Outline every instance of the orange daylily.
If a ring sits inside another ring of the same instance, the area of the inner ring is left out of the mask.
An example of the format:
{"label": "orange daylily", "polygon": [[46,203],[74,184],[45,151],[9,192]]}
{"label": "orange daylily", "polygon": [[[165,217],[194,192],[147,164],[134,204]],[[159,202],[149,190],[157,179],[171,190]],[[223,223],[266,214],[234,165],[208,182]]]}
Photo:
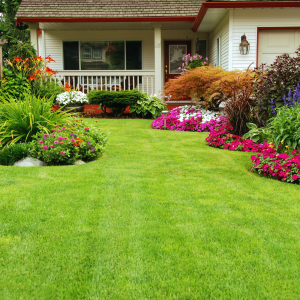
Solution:
{"label": "orange daylily", "polygon": [[69,86],[68,82],[67,80],[66,85],[63,89],[67,91],[68,91],[73,88],[71,87],[73,86]]}
{"label": "orange daylily", "polygon": [[49,63],[53,61],[54,62],[56,61],[49,56],[48,56],[44,58],[47,59]]}
{"label": "orange daylily", "polygon": [[15,57],[13,57],[13,61],[18,61],[16,62],[22,61],[22,56],[19,57],[17,56]]}

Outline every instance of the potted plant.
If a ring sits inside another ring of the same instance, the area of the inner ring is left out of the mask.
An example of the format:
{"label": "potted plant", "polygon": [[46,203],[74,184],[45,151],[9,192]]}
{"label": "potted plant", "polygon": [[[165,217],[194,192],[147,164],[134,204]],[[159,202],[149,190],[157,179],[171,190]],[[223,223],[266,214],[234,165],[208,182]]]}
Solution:
{"label": "potted plant", "polygon": [[65,111],[66,110],[72,110],[72,112],[83,112],[84,110],[84,104],[88,104],[88,100],[87,95],[80,91],[75,91],[69,88],[67,91],[57,95],[56,99],[56,103],[61,106],[64,106]]}

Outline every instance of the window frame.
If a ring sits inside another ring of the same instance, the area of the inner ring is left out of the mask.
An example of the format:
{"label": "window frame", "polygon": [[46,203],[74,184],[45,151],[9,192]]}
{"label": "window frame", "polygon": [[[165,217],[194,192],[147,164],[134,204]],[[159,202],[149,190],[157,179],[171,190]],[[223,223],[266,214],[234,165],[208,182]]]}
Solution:
{"label": "window frame", "polygon": [[[93,70],[94,71],[121,71],[143,71],[144,69],[144,57],[143,53],[144,47],[144,43],[143,39],[111,39],[113,40],[109,40],[109,42],[120,41],[124,41],[124,69],[116,70],[101,70],[103,69]],[[141,43],[141,58],[142,60],[141,65],[141,69],[133,70],[127,70],[126,50],[126,42],[129,41],[140,41]],[[73,40],[62,40],[62,64],[64,72],[69,70],[64,69],[64,48],[63,46],[64,42],[78,42],[79,64],[79,69],[77,70],[71,70],[74,71],[80,71],[81,69],[81,42],[103,42],[107,41],[107,39],[103,40],[75,40],[71,39]],[[91,48],[91,58],[89,59],[93,59],[93,51]]]}
{"label": "window frame", "polygon": [[221,66],[221,37],[220,35],[217,39],[217,53],[216,64],[217,66]]}

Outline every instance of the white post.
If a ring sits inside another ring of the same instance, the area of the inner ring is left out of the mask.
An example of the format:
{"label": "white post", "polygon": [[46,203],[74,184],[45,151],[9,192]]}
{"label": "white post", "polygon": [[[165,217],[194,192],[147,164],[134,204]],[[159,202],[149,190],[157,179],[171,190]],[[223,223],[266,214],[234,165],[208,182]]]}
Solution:
{"label": "white post", "polygon": [[158,94],[161,89],[162,77],[161,72],[162,74],[162,66],[161,41],[162,43],[161,36],[161,32],[162,24],[160,23],[155,23],[157,24],[153,24],[154,30],[154,47],[155,67],[155,93]]}
{"label": "white post", "polygon": [[39,27],[38,23],[29,23],[28,26],[29,24],[30,32],[30,40],[34,48],[36,49],[38,55],[38,25]]}

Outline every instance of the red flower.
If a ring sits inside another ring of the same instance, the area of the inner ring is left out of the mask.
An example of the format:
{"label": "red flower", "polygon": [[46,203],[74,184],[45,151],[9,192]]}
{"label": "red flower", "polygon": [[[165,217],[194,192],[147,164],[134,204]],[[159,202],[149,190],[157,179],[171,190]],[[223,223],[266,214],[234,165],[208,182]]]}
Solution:
{"label": "red flower", "polygon": [[[73,86],[69,86],[68,82],[67,80],[66,85],[63,89],[67,91],[68,91],[73,88],[71,87]],[[76,119],[76,121],[77,121],[77,120]]]}
{"label": "red flower", "polygon": [[28,75],[30,80],[35,80],[36,78],[35,79],[35,74],[31,75]]}
{"label": "red flower", "polygon": [[13,57],[13,61],[18,61],[16,62],[22,61],[22,56],[18,57],[17,55],[17,57]]}
{"label": "red flower", "polygon": [[48,67],[45,68],[47,69],[45,69],[48,74],[52,75],[56,73],[57,72],[52,69]]}
{"label": "red flower", "polygon": [[54,60],[49,56],[48,56],[44,58],[47,59],[49,63],[53,61],[54,62],[56,61]]}

